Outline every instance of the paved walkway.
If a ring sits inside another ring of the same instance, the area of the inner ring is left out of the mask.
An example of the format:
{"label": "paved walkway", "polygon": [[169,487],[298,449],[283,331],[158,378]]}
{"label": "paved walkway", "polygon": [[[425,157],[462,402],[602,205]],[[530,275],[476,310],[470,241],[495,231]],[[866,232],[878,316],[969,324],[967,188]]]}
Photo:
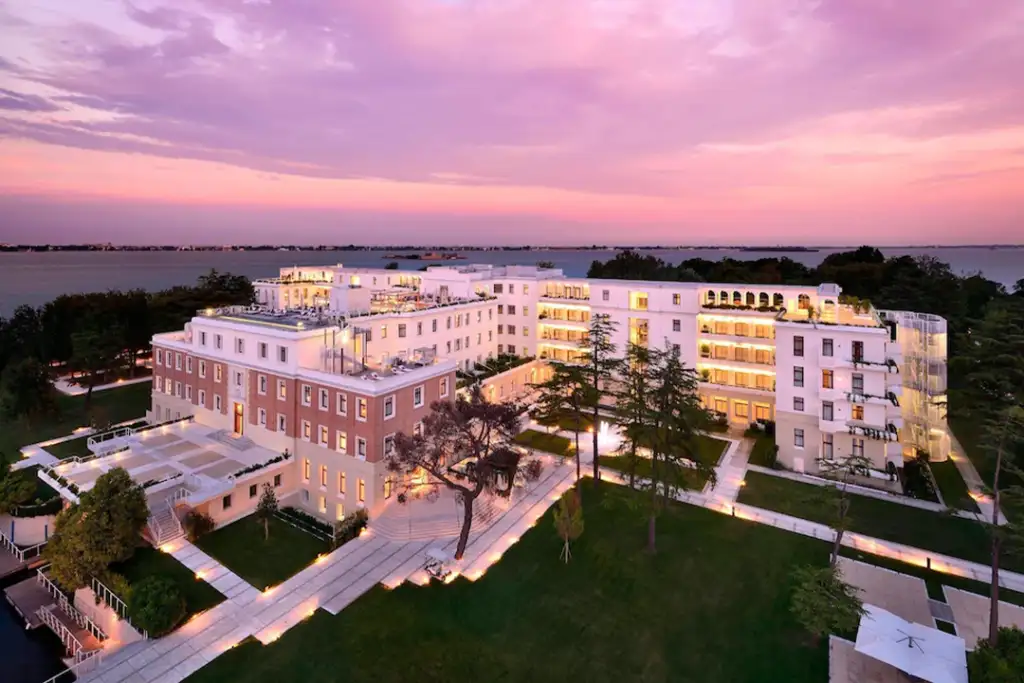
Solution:
{"label": "paved walkway", "polygon": [[[75,396],[84,395],[88,393],[88,389],[75,383],[70,382],[67,377],[62,377],[53,382],[55,388],[60,392],[66,395]],[[152,376],[123,380],[93,387],[93,393],[106,390],[127,386],[133,384],[152,381]]]}
{"label": "paved walkway", "polygon": [[[985,520],[992,520],[994,507],[992,498],[985,494],[986,485],[955,435],[950,428],[949,432],[951,443],[951,449],[950,456],[964,480],[971,495],[980,509]],[[1006,519],[1000,510],[998,518],[1000,524],[1005,524]]]}
{"label": "paved walkway", "polygon": [[[391,541],[373,533],[372,525],[363,535],[320,559],[288,580],[262,593],[183,538],[169,544],[171,554],[224,594],[228,600],[197,616],[167,637],[132,644],[106,658],[96,671],[81,676],[82,682],[117,683],[176,683],[251,635],[267,645],[321,608],[334,615],[379,583],[391,588],[409,579],[426,584],[427,576],[422,571],[425,550],[431,545],[453,549],[457,539],[446,539],[439,545],[429,540]],[[540,480],[488,527],[472,533],[461,567],[469,580],[479,578],[537,519],[574,481],[574,467],[548,458]]]}

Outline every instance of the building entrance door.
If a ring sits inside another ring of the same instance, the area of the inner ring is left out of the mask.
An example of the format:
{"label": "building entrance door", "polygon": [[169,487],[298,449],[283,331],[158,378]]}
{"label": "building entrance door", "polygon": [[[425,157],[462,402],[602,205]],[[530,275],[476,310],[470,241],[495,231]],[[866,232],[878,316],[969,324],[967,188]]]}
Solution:
{"label": "building entrance door", "polygon": [[243,434],[244,424],[244,409],[242,403],[235,403],[233,415],[234,419],[233,426],[233,432],[237,435],[241,436]]}

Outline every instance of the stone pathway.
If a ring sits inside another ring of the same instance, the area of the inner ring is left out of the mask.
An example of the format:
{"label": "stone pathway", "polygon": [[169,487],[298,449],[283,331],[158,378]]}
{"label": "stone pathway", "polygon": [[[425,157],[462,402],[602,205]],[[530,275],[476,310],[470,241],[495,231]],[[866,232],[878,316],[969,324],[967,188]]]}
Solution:
{"label": "stone pathway", "polygon": [[725,503],[735,501],[743,484],[748,460],[754,441],[750,439],[732,439],[722,436],[715,436],[729,443],[715,470],[716,474],[716,483],[714,488],[705,488],[704,495],[711,496]]}
{"label": "stone pathway", "polygon": [[[71,382],[66,378],[59,378],[53,382],[55,388],[60,392],[66,395],[75,396],[84,395],[88,392],[87,388]],[[108,390],[148,381],[152,381],[152,376],[142,377],[99,385],[93,387],[93,392]]]}
{"label": "stone pathway", "polygon": [[[165,638],[134,643],[105,658],[96,671],[80,676],[82,682],[113,683],[177,683],[225,651],[252,635],[265,645],[278,639],[283,633],[312,615],[319,607],[335,615],[380,582],[390,588],[410,579],[422,584],[429,581],[422,569],[426,549],[433,545],[454,551],[456,539],[431,540],[391,541],[373,533],[372,525],[363,535],[317,561],[279,585],[261,593],[204,552],[181,538],[164,549],[226,596],[226,601],[194,618]],[[488,527],[472,534],[462,564],[466,578],[478,579],[574,482],[574,467],[550,458],[539,481]]]}
{"label": "stone pathway", "polygon": [[[994,507],[992,499],[984,493],[985,486],[978,472],[971,461],[966,455],[965,451],[953,432],[949,430],[951,445],[950,457],[953,461],[966,484],[970,494],[980,509],[984,519],[991,520],[993,515]],[[999,524],[1005,524],[1006,519],[1001,510],[998,516]]]}

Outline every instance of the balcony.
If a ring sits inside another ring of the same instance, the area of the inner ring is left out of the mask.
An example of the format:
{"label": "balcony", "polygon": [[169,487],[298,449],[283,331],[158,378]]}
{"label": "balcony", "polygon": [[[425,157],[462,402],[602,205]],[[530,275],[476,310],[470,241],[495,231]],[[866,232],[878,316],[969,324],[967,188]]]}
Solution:
{"label": "balcony", "polygon": [[897,407],[900,405],[896,394],[891,391],[887,392],[886,395],[875,395],[857,392],[847,391],[845,394],[846,400],[852,403],[868,405],[891,405]]}
{"label": "balcony", "polygon": [[776,366],[773,360],[765,362],[748,357],[714,357],[700,353],[700,364],[712,367],[720,367],[724,369],[729,369],[729,366],[738,366],[755,370],[767,371],[772,369]]}
{"label": "balcony", "polygon": [[759,334],[752,330],[748,333],[742,333],[735,331],[734,327],[727,331],[717,331],[713,326],[707,325],[702,325],[700,329],[700,334],[724,340],[737,341],[740,343],[750,343],[758,341],[762,341],[767,344],[774,344],[774,337],[770,327],[767,334]]}
{"label": "balcony", "polygon": [[706,389],[712,389],[717,388],[743,394],[755,396],[773,396],[775,389],[774,381],[770,387],[772,388],[732,384],[724,382],[719,382],[712,379],[704,379],[703,376],[700,380],[700,387]]}
{"label": "balcony", "polygon": [[579,330],[584,331],[589,330],[589,323],[585,321],[580,321],[549,317],[542,314],[537,321],[539,325],[546,328]]}
{"label": "balcony", "polygon": [[885,425],[881,426],[867,423],[862,420],[848,420],[846,424],[849,434],[857,436],[863,436],[871,439],[894,442],[899,440],[899,430],[895,421],[891,420]]}
{"label": "balcony", "polygon": [[891,357],[887,357],[883,360],[879,361],[873,360],[867,360],[862,356],[855,355],[846,359],[854,368],[865,367],[877,367],[886,369],[891,373],[899,373],[899,364]]}

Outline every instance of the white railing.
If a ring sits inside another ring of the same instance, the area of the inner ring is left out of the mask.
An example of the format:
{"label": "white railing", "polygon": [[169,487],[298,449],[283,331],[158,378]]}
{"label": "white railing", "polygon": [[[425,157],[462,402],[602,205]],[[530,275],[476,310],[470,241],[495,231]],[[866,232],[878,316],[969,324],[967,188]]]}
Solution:
{"label": "white railing", "polygon": [[37,614],[42,622],[46,625],[59,637],[63,644],[68,655],[77,658],[78,653],[83,650],[83,645],[76,637],[53,612],[54,605],[41,607],[37,610]]}
{"label": "white railing", "polygon": [[20,547],[4,533],[0,530],[0,547],[6,549],[14,555],[21,563],[25,563],[30,559],[40,556],[43,548],[46,544],[45,541],[36,545],[22,548]]}
{"label": "white railing", "polygon": [[126,602],[98,579],[94,577],[91,583],[92,588],[97,597],[105,603],[121,619],[126,622],[139,632],[143,639],[149,639],[147,631],[137,628],[132,622],[128,614],[128,608]]}
{"label": "white railing", "polygon": [[87,446],[91,450],[96,446],[105,442],[120,438],[132,436],[135,432],[134,427],[123,427],[105,432],[89,437],[87,441]]}
{"label": "white railing", "polygon": [[88,631],[99,641],[107,640],[107,635],[94,622],[74,607],[60,588],[50,580],[44,573],[45,567],[37,569],[37,581],[57,600],[57,606],[77,624]]}
{"label": "white railing", "polygon": [[76,657],[76,662],[70,667],[62,671],[42,683],[65,683],[65,681],[72,682],[77,680],[83,675],[95,671],[103,659],[104,651],[101,647],[100,649],[80,652]]}

